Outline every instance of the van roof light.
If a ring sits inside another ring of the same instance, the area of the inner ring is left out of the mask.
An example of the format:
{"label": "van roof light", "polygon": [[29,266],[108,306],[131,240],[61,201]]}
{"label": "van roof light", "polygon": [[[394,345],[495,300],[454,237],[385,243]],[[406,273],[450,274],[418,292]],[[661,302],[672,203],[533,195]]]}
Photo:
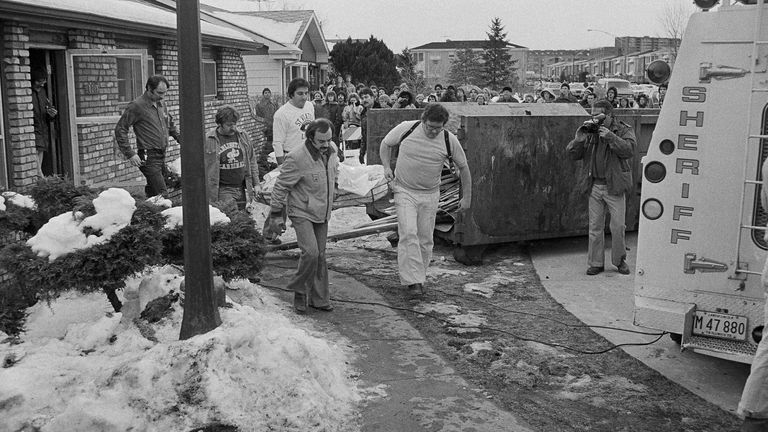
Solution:
{"label": "van roof light", "polygon": [[694,0],[694,3],[700,8],[706,11],[710,9],[716,5],[720,1],[718,0]]}
{"label": "van roof light", "polygon": [[666,82],[669,78],[671,74],[671,68],[665,61],[661,60],[655,60],[648,65],[646,69],[646,75],[650,81],[656,84],[661,84]]}

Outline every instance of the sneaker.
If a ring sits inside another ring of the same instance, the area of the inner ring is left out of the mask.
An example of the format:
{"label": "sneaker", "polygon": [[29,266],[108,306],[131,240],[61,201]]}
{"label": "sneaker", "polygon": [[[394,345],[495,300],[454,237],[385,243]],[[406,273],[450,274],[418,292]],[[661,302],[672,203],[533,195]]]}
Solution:
{"label": "sneaker", "polygon": [[334,310],[334,309],[333,305],[329,304],[328,305],[322,306],[309,305],[314,309],[315,309],[326,312],[330,312]]}
{"label": "sneaker", "polygon": [[602,266],[598,267],[596,266],[592,266],[587,269],[586,274],[591,276],[592,275],[596,275],[604,271],[604,267]]}
{"label": "sneaker", "polygon": [[617,265],[617,271],[622,274],[627,275],[631,274],[630,273],[630,270],[628,266],[625,261],[622,261],[618,267]]}
{"label": "sneaker", "polygon": [[419,283],[415,283],[417,284],[412,284],[407,286],[408,293],[412,296],[420,296],[424,294],[424,291],[423,284]]}

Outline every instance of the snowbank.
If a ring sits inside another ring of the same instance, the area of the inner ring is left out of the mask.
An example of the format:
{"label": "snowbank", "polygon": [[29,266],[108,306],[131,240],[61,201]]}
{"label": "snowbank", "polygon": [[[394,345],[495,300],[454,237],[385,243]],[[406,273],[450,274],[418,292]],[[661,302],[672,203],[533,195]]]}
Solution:
{"label": "snowbank", "polygon": [[[28,330],[21,345],[0,344],[0,356],[19,359],[14,366],[0,370],[0,406],[4,407],[0,422],[0,430],[17,430],[34,425],[43,431],[84,430],[184,431],[212,422],[235,425],[245,431],[356,431],[354,407],[362,399],[349,369],[351,352],[345,340],[313,331],[305,321],[294,322],[282,313],[286,305],[248,281],[236,281],[233,288],[253,290],[254,306],[235,304],[230,308],[220,309],[222,325],[210,332],[184,341],[178,341],[182,312],[177,303],[173,314],[154,325],[157,343],[144,338],[135,325],[119,325],[120,314],[109,314],[103,296],[70,294],[47,306],[35,306],[28,320]],[[138,284],[137,278],[127,284]]]}

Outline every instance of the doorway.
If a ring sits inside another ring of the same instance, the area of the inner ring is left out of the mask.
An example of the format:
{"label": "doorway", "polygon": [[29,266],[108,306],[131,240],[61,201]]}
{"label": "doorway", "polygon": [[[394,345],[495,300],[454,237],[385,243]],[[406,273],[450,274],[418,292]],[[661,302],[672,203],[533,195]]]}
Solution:
{"label": "doorway", "polygon": [[30,66],[32,71],[40,70],[45,72],[48,82],[42,90],[49,104],[56,109],[58,113],[48,124],[48,135],[50,146],[43,158],[42,169],[43,175],[47,176],[56,175],[72,179],[72,154],[69,139],[69,114],[66,87],[65,50],[37,49],[31,48],[29,52],[30,58]]}

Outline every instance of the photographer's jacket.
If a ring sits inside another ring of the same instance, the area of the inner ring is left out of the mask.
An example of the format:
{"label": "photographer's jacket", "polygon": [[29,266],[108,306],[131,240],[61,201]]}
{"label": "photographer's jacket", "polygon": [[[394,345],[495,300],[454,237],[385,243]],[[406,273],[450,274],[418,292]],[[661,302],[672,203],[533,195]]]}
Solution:
{"label": "photographer's jacket", "polygon": [[[577,187],[580,192],[589,193],[595,180],[597,158],[603,155],[605,181],[610,195],[621,195],[628,192],[632,189],[632,165],[629,160],[634,156],[636,141],[633,129],[628,125],[614,119],[610,128],[611,133],[602,138],[596,133],[587,134],[586,140],[572,140],[568,145],[566,150],[573,160],[583,160],[578,177]],[[608,146],[602,152],[600,146],[602,145]]]}

